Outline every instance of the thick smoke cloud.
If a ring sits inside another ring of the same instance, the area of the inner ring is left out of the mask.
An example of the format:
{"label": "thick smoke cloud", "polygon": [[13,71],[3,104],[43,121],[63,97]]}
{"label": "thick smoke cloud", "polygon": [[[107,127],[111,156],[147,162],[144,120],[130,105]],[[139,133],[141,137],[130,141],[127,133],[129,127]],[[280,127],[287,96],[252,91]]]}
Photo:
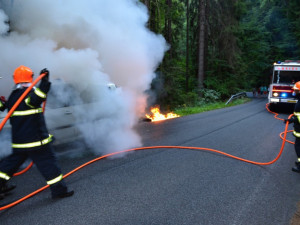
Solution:
{"label": "thick smoke cloud", "polygon": [[[61,93],[57,95],[62,102],[71,101],[83,102],[82,93],[93,91],[93,97],[99,101],[96,107],[88,108],[80,107],[74,113],[77,122],[86,121],[78,125],[87,144],[97,152],[105,153],[133,147],[141,145],[140,139],[133,129],[139,117],[146,107],[146,99],[145,92],[150,86],[151,81],[155,76],[154,71],[162,60],[167,47],[164,38],[149,31],[146,26],[148,19],[147,8],[137,0],[63,0],[59,1],[45,0],[0,0],[0,78],[0,95],[8,96],[13,86],[12,75],[15,68],[21,65],[25,65],[31,68],[37,76],[40,70],[46,67],[50,70],[51,80],[54,84],[58,81],[70,85],[75,88],[77,97],[59,89],[54,88],[50,91]],[[114,91],[108,91],[105,84],[112,82],[121,87]],[[95,118],[102,119],[95,122]],[[51,124],[56,121],[47,121]]]}

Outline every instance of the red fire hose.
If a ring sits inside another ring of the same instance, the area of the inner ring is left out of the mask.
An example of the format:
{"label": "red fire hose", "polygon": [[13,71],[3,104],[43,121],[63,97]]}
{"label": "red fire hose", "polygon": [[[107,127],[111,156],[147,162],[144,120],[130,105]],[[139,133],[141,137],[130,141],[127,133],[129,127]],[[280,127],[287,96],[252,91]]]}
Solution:
{"label": "red fire hose", "polygon": [[[266,162],[259,162],[253,161],[238,157],[232,155],[218,150],[208,148],[196,147],[174,146],[155,146],[136,148],[121,151],[108,154],[102,156],[94,159],[76,168],[63,176],[63,178],[65,178],[76,172],[81,169],[95,162],[108,157],[127,152],[142,150],[157,149],[178,149],[197,150],[208,151],[224,155],[228,157],[232,158],[249,163],[257,165],[269,165],[275,163],[280,157],[283,151],[285,145],[288,126],[288,121],[285,126],[285,129],[282,144],[279,152],[277,156],[272,161]],[[49,187],[49,185],[47,185],[43,187],[14,202],[11,203],[4,206],[0,207],[0,211],[3,210],[7,209],[16,205],[37,194],[41,192]],[[274,113],[276,119],[283,120],[283,119],[276,117],[279,115],[275,113]],[[273,113],[268,108],[268,104],[266,107],[269,112]],[[289,118],[293,115],[291,115],[287,118]]]}
{"label": "red fire hose", "polygon": [[[269,103],[268,105],[267,103],[266,108],[270,113],[274,114],[274,118],[280,120],[284,121],[283,120],[285,119],[279,118],[278,119],[279,114],[271,111],[269,108]],[[281,132],[280,135],[279,135],[282,140],[285,138],[283,136],[285,132]],[[289,140],[287,140],[285,141],[291,144],[295,144],[296,143]],[[289,131],[285,131],[288,133],[293,132],[293,130],[287,130]]]}

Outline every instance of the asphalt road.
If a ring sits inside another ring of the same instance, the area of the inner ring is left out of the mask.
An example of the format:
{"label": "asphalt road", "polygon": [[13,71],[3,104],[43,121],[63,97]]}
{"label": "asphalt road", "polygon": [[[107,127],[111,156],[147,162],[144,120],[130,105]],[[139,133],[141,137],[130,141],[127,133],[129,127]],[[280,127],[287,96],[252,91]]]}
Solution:
{"label": "asphalt road", "polygon": [[[214,153],[191,150],[169,149],[171,150],[159,149],[133,152],[121,158],[115,159],[106,159],[95,163],[83,169],[66,179],[69,186],[75,190],[75,195],[70,198],[54,201],[50,199],[50,191],[47,190],[10,209],[0,212],[0,225],[21,224],[65,224],[142,225],[209,225],[245,225],[268,224],[287,225],[296,210],[296,205],[300,197],[300,175],[291,171],[296,156],[292,145],[286,144],[283,154],[277,162],[268,166],[259,166],[243,162]],[[282,121],[277,120],[265,109],[266,99],[256,99],[249,103],[242,105],[155,123],[141,123],[136,127],[143,139],[144,146],[170,145],[206,147],[223,151],[237,156],[256,161],[265,162],[270,161],[275,158],[279,151],[281,144],[281,140],[278,135],[284,128]],[[18,186],[14,194],[1,201],[0,204],[31,192],[44,185],[44,181],[36,169],[32,168],[29,172],[13,180]],[[65,173],[79,165],[93,158],[93,155],[70,160],[63,159],[60,163]],[[292,136],[288,135],[289,139],[293,140]]]}

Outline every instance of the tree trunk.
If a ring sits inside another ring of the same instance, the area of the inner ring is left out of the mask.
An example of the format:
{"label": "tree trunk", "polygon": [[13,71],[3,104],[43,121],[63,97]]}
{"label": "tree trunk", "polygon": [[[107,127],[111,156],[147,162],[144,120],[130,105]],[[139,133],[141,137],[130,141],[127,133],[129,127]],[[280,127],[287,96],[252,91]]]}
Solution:
{"label": "tree trunk", "polygon": [[171,46],[170,51],[170,56],[172,59],[173,55],[172,40],[172,15],[171,13],[172,9],[171,11],[172,5],[172,0],[166,0],[167,11],[166,22],[165,24],[166,28],[166,37],[167,41],[170,45]]}
{"label": "tree trunk", "polygon": [[187,24],[186,29],[186,74],[185,85],[186,86],[185,88],[187,93],[189,90],[189,53],[190,55],[189,48],[189,28],[190,30],[189,23],[189,0],[186,0],[186,20]]}
{"label": "tree trunk", "polygon": [[151,13],[150,9],[151,11],[150,6],[150,0],[139,0],[143,3],[144,3],[148,10],[149,17],[147,25],[148,28],[151,28]]}
{"label": "tree trunk", "polygon": [[149,7],[150,21],[149,25],[150,29],[151,30],[156,33],[157,31],[156,16],[156,8],[154,4],[154,3],[149,1]]}
{"label": "tree trunk", "polygon": [[150,0],[143,0],[142,2],[145,4],[148,9],[150,9]]}
{"label": "tree trunk", "polygon": [[199,0],[199,31],[198,50],[198,86],[199,90],[203,89],[204,85],[203,84],[204,78],[204,74],[205,56],[205,36],[206,29],[205,31],[206,12],[206,0]]}

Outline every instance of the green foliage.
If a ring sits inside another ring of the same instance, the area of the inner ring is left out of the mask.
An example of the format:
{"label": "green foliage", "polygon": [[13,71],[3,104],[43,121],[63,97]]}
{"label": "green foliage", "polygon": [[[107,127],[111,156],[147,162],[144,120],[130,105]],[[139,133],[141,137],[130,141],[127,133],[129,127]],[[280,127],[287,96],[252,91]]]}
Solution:
{"label": "green foliage", "polygon": [[177,108],[173,111],[173,113],[183,116],[199,113],[213,110],[218,109],[229,107],[245,103],[251,101],[249,98],[242,98],[232,101],[230,104],[226,105],[225,104],[225,103],[220,101],[211,103],[203,103],[200,105],[192,107],[185,106]]}
{"label": "green foliage", "polygon": [[215,102],[220,99],[221,94],[215,90],[209,89],[202,89],[204,90],[200,90],[202,98],[201,97],[202,102]]}

